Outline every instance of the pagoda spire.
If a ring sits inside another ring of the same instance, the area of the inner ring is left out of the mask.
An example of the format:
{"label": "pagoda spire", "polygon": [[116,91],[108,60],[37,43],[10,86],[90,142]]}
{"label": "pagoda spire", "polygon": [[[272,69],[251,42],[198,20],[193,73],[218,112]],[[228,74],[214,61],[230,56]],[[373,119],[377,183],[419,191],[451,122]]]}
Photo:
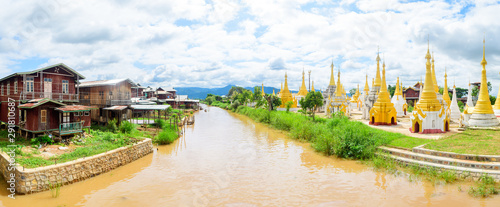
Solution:
{"label": "pagoda spire", "polygon": [[368,79],[368,76],[366,74],[366,80],[364,90],[366,93],[367,95],[369,91]]}
{"label": "pagoda spire", "polygon": [[337,85],[339,87],[336,87],[336,91],[335,93],[336,95],[334,96],[338,97],[342,96],[342,86],[340,82],[340,68],[338,72],[338,76]]}
{"label": "pagoda spire", "polygon": [[314,81],[312,81],[312,84],[311,91],[315,91],[314,86]]}
{"label": "pagoda spire", "polygon": [[447,79],[446,66],[445,69],[445,73],[444,78],[445,78],[444,82],[443,93],[443,99],[447,104],[448,108],[450,106],[451,100],[450,100],[448,92]]}
{"label": "pagoda spire", "polygon": [[304,97],[306,96],[308,92],[305,84],[305,74],[304,69],[303,67],[302,79],[302,83],[300,88],[297,94],[299,96],[304,96]]}
{"label": "pagoda spire", "polygon": [[426,65],[425,82],[422,91],[420,91],[420,99],[416,105],[417,107],[423,111],[438,111],[441,109],[441,105],[434,90],[434,86],[433,82],[431,66],[431,55],[429,49],[429,45],[428,48],[427,53],[425,57],[427,60]]}
{"label": "pagoda spire", "polygon": [[394,96],[400,95],[400,86],[399,77],[397,77],[396,90],[395,88]]}
{"label": "pagoda spire", "polygon": [[262,91],[261,92],[263,97],[265,94],[264,89],[264,85],[262,81],[262,85],[261,89]]}
{"label": "pagoda spire", "polygon": [[435,63],[434,56],[434,52],[432,52],[432,75],[434,87],[435,92],[438,93],[439,93],[439,88],[437,82],[435,70],[435,65],[434,61]]}
{"label": "pagoda spire", "polygon": [[335,86],[334,73],[333,68],[334,70],[334,66],[333,61],[332,59],[331,68],[331,74],[330,81],[329,85],[331,86]]}
{"label": "pagoda spire", "polygon": [[377,68],[376,75],[375,79],[374,86],[379,86],[380,88],[381,84],[380,71],[380,59],[381,61],[379,54],[379,49],[378,47],[377,58],[376,57],[377,64]]}
{"label": "pagoda spire", "polygon": [[483,39],[483,58],[481,62],[482,68],[481,85],[478,100],[474,109],[473,114],[493,114],[494,112],[492,108],[489,96],[487,84],[487,79],[485,66],[487,65],[487,61],[485,59],[485,39]]}

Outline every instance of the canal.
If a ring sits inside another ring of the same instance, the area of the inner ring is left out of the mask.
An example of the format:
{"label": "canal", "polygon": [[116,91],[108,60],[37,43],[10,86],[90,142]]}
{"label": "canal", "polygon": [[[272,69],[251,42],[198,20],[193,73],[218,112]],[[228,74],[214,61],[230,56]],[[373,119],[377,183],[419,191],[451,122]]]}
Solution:
{"label": "canal", "polygon": [[[286,138],[286,134],[255,122],[246,117],[210,106],[209,111],[196,113],[196,124],[186,127],[184,135],[171,145],[158,147],[153,153],[134,162],[85,181],[62,187],[59,198],[52,198],[50,191],[28,195],[17,195],[15,200],[8,198],[5,182],[1,180],[1,206],[116,206],[120,207],[133,206],[304,206],[500,206],[500,196],[487,199],[471,198],[467,193],[467,184],[440,185],[424,181],[411,181],[404,175],[395,175],[378,172],[359,162],[326,157],[315,152],[308,144]],[[459,185],[463,190],[459,191]]]}

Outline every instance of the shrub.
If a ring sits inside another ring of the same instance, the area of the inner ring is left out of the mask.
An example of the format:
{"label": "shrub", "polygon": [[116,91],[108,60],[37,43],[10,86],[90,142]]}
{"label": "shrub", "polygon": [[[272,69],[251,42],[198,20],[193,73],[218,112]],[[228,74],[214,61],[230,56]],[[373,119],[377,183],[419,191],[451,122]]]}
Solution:
{"label": "shrub", "polygon": [[109,121],[107,127],[106,125],[107,130],[112,132],[116,132],[118,128],[117,125],[117,121],[118,120],[114,119]]}
{"label": "shrub", "polygon": [[363,159],[371,158],[376,150],[376,149],[380,144],[376,141],[381,138],[366,128],[367,126],[359,122],[349,122],[344,125],[334,128],[333,132],[336,144],[334,150],[335,154],[340,157],[344,158]]}
{"label": "shrub", "polygon": [[120,132],[124,133],[129,134],[135,129],[135,125],[127,121],[123,121],[120,125],[119,130],[120,128]]}
{"label": "shrub", "polygon": [[155,141],[159,144],[162,145],[169,144],[173,142],[179,137],[176,130],[175,131],[174,127],[165,127],[158,135]]}
{"label": "shrub", "polygon": [[35,138],[31,139],[31,143],[32,145],[47,144],[52,144],[53,142],[53,140],[47,135],[42,135],[44,136],[39,136]]}

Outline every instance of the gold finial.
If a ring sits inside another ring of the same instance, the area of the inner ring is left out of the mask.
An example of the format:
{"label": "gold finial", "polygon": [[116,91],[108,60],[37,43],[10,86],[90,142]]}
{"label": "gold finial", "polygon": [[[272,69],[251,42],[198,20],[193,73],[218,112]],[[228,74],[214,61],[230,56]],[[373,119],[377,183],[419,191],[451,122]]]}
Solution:
{"label": "gold finial", "polygon": [[333,72],[334,67],[333,60],[332,58],[331,69],[331,74],[330,81],[329,85],[334,86],[335,86],[334,75],[334,70]]}
{"label": "gold finial", "polygon": [[487,62],[485,59],[485,35],[483,38],[483,58],[481,62],[481,65],[483,65],[483,69],[485,69],[485,64],[486,66]]}

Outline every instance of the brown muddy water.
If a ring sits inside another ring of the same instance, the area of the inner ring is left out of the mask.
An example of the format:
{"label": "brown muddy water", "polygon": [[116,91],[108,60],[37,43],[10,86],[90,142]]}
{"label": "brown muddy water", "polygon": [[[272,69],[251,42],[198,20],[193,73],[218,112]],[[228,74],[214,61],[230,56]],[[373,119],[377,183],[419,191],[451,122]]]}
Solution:
{"label": "brown muddy water", "polygon": [[[50,191],[28,195],[17,195],[15,200],[8,198],[5,182],[0,180],[0,206],[107,206],[125,207],[130,206],[277,206],[500,206],[500,196],[484,199],[470,197],[467,193],[467,183],[448,185],[434,184],[424,181],[411,181],[404,175],[397,176],[376,171],[367,166],[356,161],[344,160],[324,156],[315,152],[308,144],[289,139],[281,132],[255,122],[246,117],[228,112],[218,108],[211,107],[208,112],[197,112],[195,125],[185,127],[185,135],[171,145],[158,147],[158,151],[127,165],[82,182],[62,187],[59,198],[52,198]],[[462,192],[457,191],[460,184],[463,190]]]}

